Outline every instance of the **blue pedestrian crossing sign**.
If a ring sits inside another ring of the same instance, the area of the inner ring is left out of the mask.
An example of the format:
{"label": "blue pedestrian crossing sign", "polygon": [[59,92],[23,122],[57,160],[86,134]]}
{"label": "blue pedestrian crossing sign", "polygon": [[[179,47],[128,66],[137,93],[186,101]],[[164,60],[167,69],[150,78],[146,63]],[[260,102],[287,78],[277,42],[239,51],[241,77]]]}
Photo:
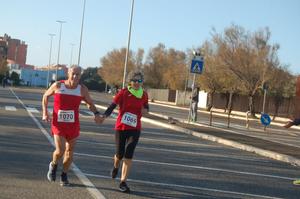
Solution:
{"label": "blue pedestrian crossing sign", "polygon": [[265,113],[262,113],[261,116],[260,121],[261,119],[261,123],[265,126],[266,126],[270,125],[271,121],[271,119],[269,115]]}
{"label": "blue pedestrian crossing sign", "polygon": [[191,63],[191,67],[190,72],[193,73],[201,74],[203,69],[203,61],[202,59],[198,60],[200,59],[193,59]]}

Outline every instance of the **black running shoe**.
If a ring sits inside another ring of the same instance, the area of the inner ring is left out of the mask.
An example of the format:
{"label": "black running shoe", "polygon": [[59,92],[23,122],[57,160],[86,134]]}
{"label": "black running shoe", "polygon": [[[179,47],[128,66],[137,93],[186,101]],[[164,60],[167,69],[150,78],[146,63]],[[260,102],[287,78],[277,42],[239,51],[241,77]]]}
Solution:
{"label": "black running shoe", "polygon": [[119,190],[124,193],[130,193],[130,189],[127,185],[126,182],[121,182],[119,186]]}
{"label": "black running shoe", "polygon": [[67,173],[62,172],[60,181],[60,185],[63,186],[70,186],[70,184],[68,180]]}
{"label": "black running shoe", "polygon": [[49,169],[47,175],[47,179],[51,182],[55,181],[56,179],[56,177],[57,165],[53,165],[52,162],[50,162],[49,167]]}
{"label": "black running shoe", "polygon": [[119,168],[112,167],[114,168],[111,170],[111,176],[114,180],[115,179],[118,173],[118,170]]}

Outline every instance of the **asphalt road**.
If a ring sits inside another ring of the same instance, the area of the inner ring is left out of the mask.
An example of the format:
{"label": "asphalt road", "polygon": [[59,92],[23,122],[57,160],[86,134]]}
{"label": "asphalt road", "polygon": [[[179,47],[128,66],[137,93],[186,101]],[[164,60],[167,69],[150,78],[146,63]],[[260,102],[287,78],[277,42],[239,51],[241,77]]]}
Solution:
{"label": "asphalt road", "polygon": [[[109,117],[102,126],[94,124],[90,113],[83,104],[81,108],[81,135],[76,146],[74,161],[76,167],[75,171],[70,172],[69,178],[73,186],[66,188],[61,187],[56,183],[49,183],[46,179],[47,170],[53,148],[47,137],[49,136],[49,125],[41,121],[41,92],[37,90],[30,90],[14,89],[15,96],[11,90],[0,88],[0,149],[1,153],[0,160],[0,198],[93,198],[91,192],[97,190],[106,198],[245,198],[300,198],[300,187],[293,186],[291,182],[295,177],[300,177],[300,169],[288,164],[261,157],[257,155],[200,139],[157,126],[143,123],[143,129],[141,138],[136,150],[133,166],[128,183],[133,192],[129,195],[120,193],[117,189],[119,179],[113,180],[109,177],[109,172],[112,166],[112,157],[114,153],[114,132],[113,128],[115,119]],[[107,104],[112,100],[107,97],[106,102],[102,96],[101,100],[95,99],[98,103]],[[77,177],[78,173],[84,175],[91,184],[85,185],[86,181]]]}

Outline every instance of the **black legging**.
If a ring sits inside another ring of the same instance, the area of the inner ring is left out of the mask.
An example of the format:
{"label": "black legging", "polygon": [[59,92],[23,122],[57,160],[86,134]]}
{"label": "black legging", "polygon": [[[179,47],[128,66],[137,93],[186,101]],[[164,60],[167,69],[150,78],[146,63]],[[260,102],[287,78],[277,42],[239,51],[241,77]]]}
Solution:
{"label": "black legging", "polygon": [[124,157],[127,159],[132,159],[133,157],[134,151],[139,139],[141,131],[139,130],[129,130],[119,131],[117,130],[115,134],[116,151],[116,155],[118,159],[122,159]]}

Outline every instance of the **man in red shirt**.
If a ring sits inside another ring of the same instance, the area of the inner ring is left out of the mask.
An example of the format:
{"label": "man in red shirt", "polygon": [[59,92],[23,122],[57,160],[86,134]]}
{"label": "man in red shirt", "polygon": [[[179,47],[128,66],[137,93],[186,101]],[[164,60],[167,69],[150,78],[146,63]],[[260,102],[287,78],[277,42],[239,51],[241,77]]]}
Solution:
{"label": "man in red shirt", "polygon": [[80,130],[79,115],[79,107],[82,100],[85,101],[89,109],[94,113],[95,117],[94,119],[96,123],[100,123],[102,120],[88,92],[87,87],[79,83],[81,75],[81,67],[75,65],[68,69],[68,79],[66,80],[55,82],[45,93],[42,100],[43,114],[42,119],[45,121],[50,122],[51,120],[49,116],[47,107],[48,105],[48,98],[54,94],[54,102],[53,115],[51,127],[51,131],[54,137],[55,149],[52,160],[49,165],[49,170],[47,176],[49,181],[56,181],[56,175],[57,165],[60,159],[64,156],[63,163],[63,170],[60,183],[63,186],[68,186],[69,182],[67,177],[67,173],[72,162],[74,147]]}
{"label": "man in red shirt", "polygon": [[128,87],[120,90],[114,98],[111,104],[104,113],[103,118],[108,117],[116,107],[118,104],[119,108],[119,112],[115,126],[116,133],[115,137],[116,147],[116,153],[114,156],[114,165],[111,174],[112,178],[116,178],[121,160],[123,160],[121,179],[119,190],[122,192],[130,193],[130,190],[126,182],[131,167],[134,151],[139,139],[141,131],[141,123],[142,111],[144,115],[149,112],[148,98],[148,94],[143,90],[142,85],[144,79],[142,72],[132,72],[129,76],[129,80],[130,82]]}

